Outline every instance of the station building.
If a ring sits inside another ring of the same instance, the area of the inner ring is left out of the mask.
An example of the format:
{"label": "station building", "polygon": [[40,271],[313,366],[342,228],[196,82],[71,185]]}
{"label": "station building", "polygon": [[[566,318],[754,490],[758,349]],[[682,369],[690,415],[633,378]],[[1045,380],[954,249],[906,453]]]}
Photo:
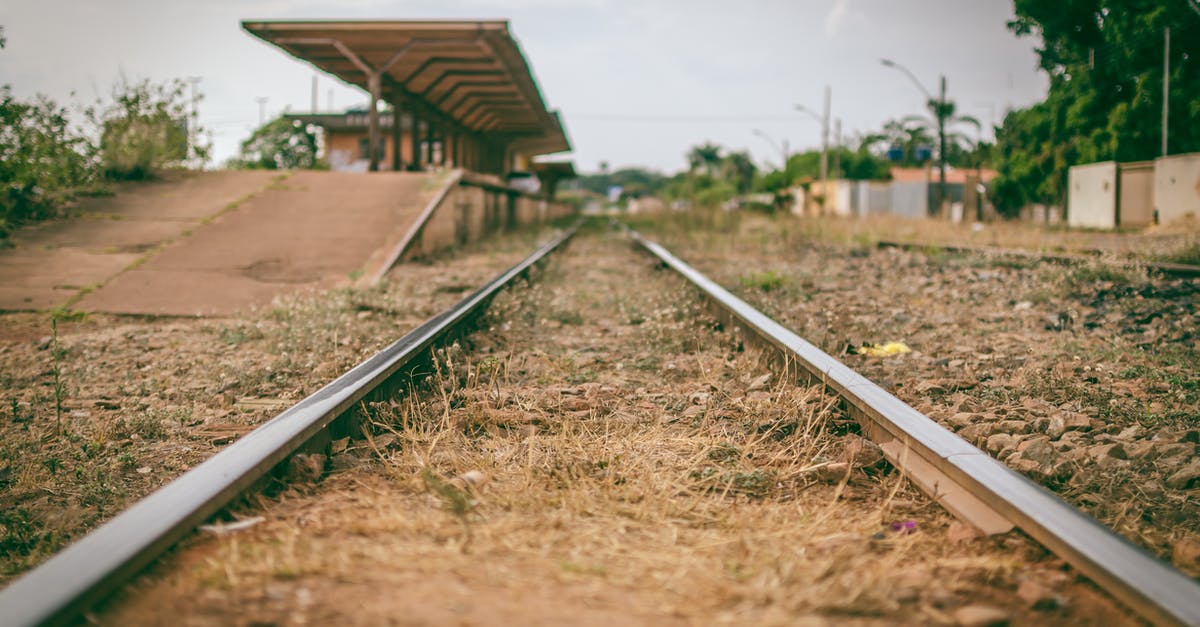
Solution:
{"label": "station building", "polygon": [[334,114],[311,113],[289,116],[324,128],[326,158],[335,170],[421,170],[433,166],[451,167],[504,177],[513,172],[532,172],[535,156],[569,151],[571,146],[558,113],[548,109],[529,65],[505,20],[391,20],[387,21],[243,21],[242,26],[249,33],[325,73],[364,89],[370,97],[366,109]]}

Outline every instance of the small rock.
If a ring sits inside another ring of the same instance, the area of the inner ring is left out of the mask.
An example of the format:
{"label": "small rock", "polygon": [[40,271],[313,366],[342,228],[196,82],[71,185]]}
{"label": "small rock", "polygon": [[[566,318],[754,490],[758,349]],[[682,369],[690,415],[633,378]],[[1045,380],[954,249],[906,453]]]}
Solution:
{"label": "small rock", "polygon": [[1187,443],[1154,443],[1153,450],[1151,454],[1151,458],[1162,460],[1170,458],[1178,457],[1182,459],[1187,456],[1195,453],[1195,445]]}
{"label": "small rock", "polygon": [[584,411],[590,409],[591,405],[588,401],[582,398],[570,398],[563,401],[560,406],[564,411]]}
{"label": "small rock", "polygon": [[330,471],[337,472],[348,470],[357,467],[360,462],[357,456],[350,453],[342,453],[331,457],[329,461]]}
{"label": "small rock", "polygon": [[1003,420],[997,426],[997,431],[1016,435],[1021,434],[1026,434],[1030,432],[1029,424],[1023,420]]}
{"label": "small rock", "polygon": [[1154,450],[1154,442],[1139,441],[1125,445],[1125,449],[1129,460],[1141,459],[1150,455]]}
{"label": "small rock", "polygon": [[1172,553],[1172,560],[1175,566],[1193,576],[1200,574],[1200,540],[1193,538],[1187,538],[1176,543],[1173,548]]}
{"label": "small rock", "polygon": [[840,483],[846,476],[850,468],[849,464],[845,462],[831,462],[814,470],[814,477],[819,481],[826,483]]}
{"label": "small rock", "polygon": [[1200,459],[1194,459],[1180,470],[1174,473],[1168,478],[1166,482],[1169,487],[1182,490],[1192,488],[1200,478]]}
{"label": "small rock", "polygon": [[1057,414],[1062,420],[1066,430],[1090,430],[1092,426],[1091,418],[1085,414],[1067,411]]}
{"label": "small rock", "polygon": [[977,445],[991,434],[993,429],[993,425],[986,423],[977,423],[964,428],[958,432],[958,435],[969,442]]}
{"label": "small rock", "polygon": [[144,467],[140,467],[135,471],[139,474],[145,475],[150,473],[152,471],[151,467],[147,466],[142,466]]}
{"label": "small rock", "polygon": [[1028,604],[1032,609],[1040,611],[1048,611],[1056,609],[1063,605],[1063,599],[1050,588],[1032,580],[1025,580],[1018,586],[1017,595]]}
{"label": "small rock", "polygon": [[37,341],[36,345],[39,350],[46,350],[49,348],[52,341],[52,336],[43,336]]}
{"label": "small rock", "polygon": [[852,464],[855,468],[868,469],[875,469],[881,467],[886,462],[882,451],[877,444],[859,436],[847,436],[842,454],[841,461]]}
{"label": "small rock", "polygon": [[482,487],[487,481],[488,479],[486,475],[480,471],[476,470],[472,470],[461,474],[458,478],[461,482],[474,488]]}
{"label": "small rock", "polygon": [[749,384],[747,391],[752,392],[766,388],[771,378],[771,374],[767,373],[756,378]]}
{"label": "small rock", "polygon": [[1003,450],[1014,446],[1017,440],[1014,436],[1006,433],[997,433],[987,438],[985,447],[987,451],[992,453],[997,454]]}
{"label": "small rock", "polygon": [[285,479],[292,483],[314,483],[323,475],[326,457],[320,454],[299,454],[291,457],[288,461]]}
{"label": "small rock", "polygon": [[374,445],[381,450],[390,447],[397,442],[397,435],[390,433],[385,433],[373,437]]}
{"label": "small rock", "polygon": [[1049,417],[1045,429],[1045,433],[1053,439],[1057,439],[1065,433],[1066,427],[1063,417],[1058,414],[1056,414]]}
{"label": "small rock", "polygon": [[1133,425],[1119,432],[1116,436],[1117,439],[1126,440],[1130,440],[1138,438],[1144,431],[1140,425]]}
{"label": "small rock", "polygon": [[967,412],[958,412],[949,417],[947,420],[953,426],[961,429],[973,425],[975,414]]}
{"label": "small rock", "polygon": [[968,605],[954,611],[953,617],[957,624],[963,627],[1003,627],[1008,625],[1010,621],[1009,613],[997,608],[983,605]]}

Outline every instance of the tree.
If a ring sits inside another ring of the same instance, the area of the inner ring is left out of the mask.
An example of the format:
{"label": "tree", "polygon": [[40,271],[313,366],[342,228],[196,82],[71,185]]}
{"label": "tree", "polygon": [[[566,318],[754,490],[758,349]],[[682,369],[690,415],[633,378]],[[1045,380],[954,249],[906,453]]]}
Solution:
{"label": "tree", "polygon": [[722,148],[718,145],[709,142],[692,147],[687,154],[687,158],[689,165],[689,171],[694,172],[699,172],[704,174],[713,175],[721,162],[722,156],[721,154]]}
{"label": "tree", "polygon": [[744,194],[751,191],[757,169],[748,152],[744,151],[730,152],[722,158],[720,167],[722,179],[730,182],[738,193]]}
{"label": "tree", "polygon": [[281,116],[256,129],[250,137],[241,143],[241,158],[230,165],[250,169],[311,169],[318,166],[316,127],[297,120],[292,120]]}
{"label": "tree", "polygon": [[1045,101],[1007,115],[997,133],[997,168],[1000,172],[992,195],[1001,210],[1011,214],[1029,202],[1065,204],[1067,169],[1074,164],[1106,160],[1130,161],[1156,158],[1161,152],[1161,127],[1164,30],[1171,28],[1170,75],[1170,153],[1200,151],[1200,97],[1200,75],[1195,66],[1200,49],[1200,17],[1189,0],[1071,0],[1049,3],[1032,0],[1015,0],[1016,17],[1008,27],[1019,36],[1040,36],[1039,63],[1051,81]]}

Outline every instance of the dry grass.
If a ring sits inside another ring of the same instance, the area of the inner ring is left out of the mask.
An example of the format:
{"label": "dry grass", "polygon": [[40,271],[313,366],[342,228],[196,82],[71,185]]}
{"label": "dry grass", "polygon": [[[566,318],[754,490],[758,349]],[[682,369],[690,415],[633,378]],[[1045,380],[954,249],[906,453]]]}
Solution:
{"label": "dry grass", "polygon": [[[224,319],[165,319],[95,315],[59,323],[58,343],[41,340],[51,334],[51,322],[42,314],[0,314],[0,457],[0,582],[37,564],[83,532],[94,527],[373,353],[532,251],[543,234],[527,230],[472,245],[423,264],[404,264],[378,288],[344,289],[294,294],[280,299],[271,307]],[[61,429],[56,405],[62,400]]]}
{"label": "dry grass", "polygon": [[[528,289],[499,296],[481,331],[438,354],[436,373],[419,391],[370,408],[380,434],[360,448],[365,465],[327,478],[316,491],[299,486],[260,511],[268,521],[242,534],[196,542],[100,618],[111,623],[162,622],[164,607],[201,625],[234,622],[544,624],[846,623],[877,624],[951,622],[954,609],[971,602],[999,605],[1015,616],[1073,622],[1125,620],[1105,602],[1083,604],[1037,616],[1012,594],[1020,578],[1034,578],[1074,596],[1057,563],[1018,535],[955,545],[944,536],[950,519],[862,446],[828,396],[818,387],[799,387],[775,378],[756,354],[738,352],[730,337],[702,323],[701,304],[675,280],[617,242],[588,238],[572,243],[569,253]],[[915,533],[891,529],[906,520],[915,523]]]}

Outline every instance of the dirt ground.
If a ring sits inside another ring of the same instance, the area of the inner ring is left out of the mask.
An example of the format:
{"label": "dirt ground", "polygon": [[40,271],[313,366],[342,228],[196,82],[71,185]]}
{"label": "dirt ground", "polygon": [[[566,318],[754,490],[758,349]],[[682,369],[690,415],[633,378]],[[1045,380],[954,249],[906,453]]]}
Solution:
{"label": "dirt ground", "polygon": [[0,520],[0,583],[27,569],[136,500],[165,483],[443,309],[528,254],[547,233],[530,230],[498,238],[428,262],[401,264],[379,288],[301,291],[239,317],[190,319],[92,314],[59,319],[56,337],[47,314],[0,313]]}
{"label": "dirt ground", "polygon": [[692,292],[611,231],[579,237],[530,287],[501,295],[479,332],[438,354],[438,375],[418,392],[371,407],[378,432],[372,440],[335,443],[336,455],[318,462],[332,471],[317,484],[302,484],[233,514],[251,526],[236,532],[211,531],[193,538],[91,618],[96,624],[279,625],[330,624],[853,624],[1122,624],[1132,620],[1057,560],[1019,534],[979,539],[907,485],[851,427],[822,389],[775,380],[767,367],[713,325]]}
{"label": "dirt ground", "polygon": [[1017,221],[1002,221],[979,224],[967,223],[956,224],[941,220],[916,220],[894,216],[873,216],[868,219],[810,218],[795,221],[794,228],[817,240],[864,245],[882,240],[928,246],[959,246],[1021,250],[1040,253],[1097,254],[1110,260],[1127,259],[1174,262],[1200,265],[1200,222],[1193,218],[1185,218],[1163,225],[1156,225],[1139,230],[1109,231],[1070,229],[1063,225],[1046,225]]}
{"label": "dirt ground", "polygon": [[[750,215],[739,220],[725,218],[714,230],[680,222],[656,232],[674,251],[736,293],[959,434],[1193,576],[1200,576],[1200,323],[1200,281],[1158,277],[1101,260],[1071,268],[1032,260],[875,248],[873,240],[896,233],[893,222],[775,219]],[[859,354],[863,344],[881,345],[897,340],[913,352],[882,357]],[[1066,248],[1090,246],[1096,233],[1053,232]],[[1040,230],[1002,224],[1003,238],[1038,241]],[[1129,234],[1121,245],[1134,249],[1145,235]],[[1180,241],[1197,241],[1195,233],[1181,232]],[[906,228],[920,230],[925,223],[909,223]]]}

